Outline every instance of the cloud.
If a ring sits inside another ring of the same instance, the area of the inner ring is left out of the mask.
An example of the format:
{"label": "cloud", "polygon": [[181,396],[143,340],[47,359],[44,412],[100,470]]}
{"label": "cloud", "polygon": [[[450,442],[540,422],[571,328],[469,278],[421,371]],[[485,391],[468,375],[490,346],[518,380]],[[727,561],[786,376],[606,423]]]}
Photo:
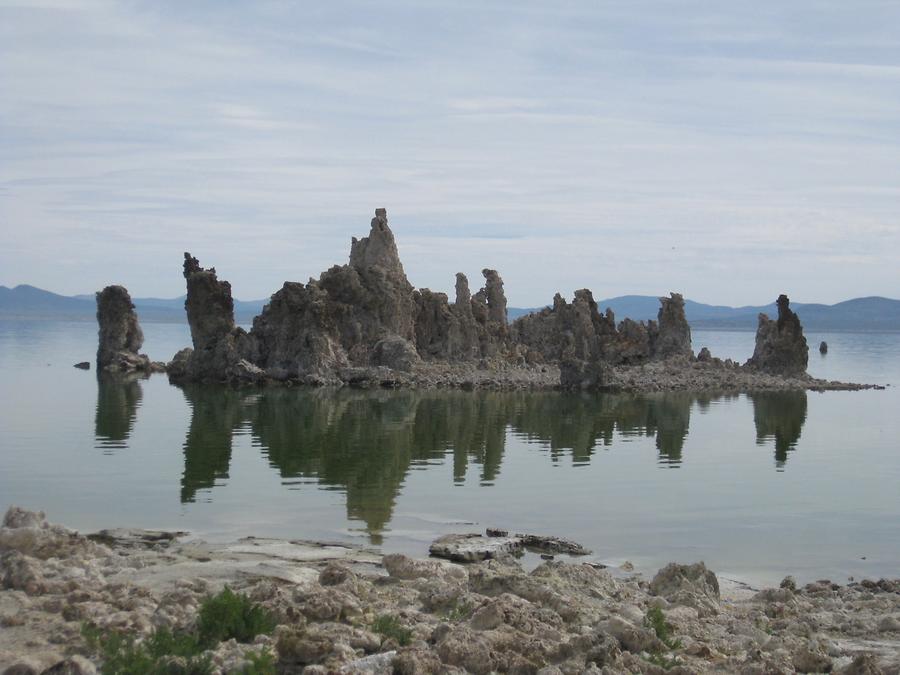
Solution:
{"label": "cloud", "polygon": [[680,290],[701,301],[758,304],[783,289],[804,301],[830,301],[856,295],[895,295],[900,215],[900,50],[890,31],[900,13],[891,3],[766,2],[743,6],[687,2],[677,14],[665,3],[488,3],[339,2],[316,6],[278,2],[0,2],[0,277],[1,284],[27,282],[65,292],[88,292],[116,279],[137,295],[179,295],[181,251],[190,249],[228,276],[239,298],[265,297],[287,278],[303,280],[346,258],[350,236],[365,234],[374,207],[387,206],[413,284],[448,290],[455,271],[497,267],[515,304],[542,305],[556,291],[591,286],[597,295]]}

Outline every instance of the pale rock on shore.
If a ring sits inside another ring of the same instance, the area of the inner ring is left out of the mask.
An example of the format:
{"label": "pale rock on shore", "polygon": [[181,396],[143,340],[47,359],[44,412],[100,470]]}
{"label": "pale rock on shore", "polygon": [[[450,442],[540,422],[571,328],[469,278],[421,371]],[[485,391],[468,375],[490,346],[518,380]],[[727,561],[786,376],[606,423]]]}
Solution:
{"label": "pale rock on shore", "polygon": [[[252,644],[222,643],[209,653],[215,672],[238,672],[248,663],[248,652],[271,651],[277,658],[280,673],[528,673],[541,675],[587,673],[747,673],[833,672],[856,675],[900,672],[900,580],[864,581],[843,586],[822,580],[798,588],[789,578],[780,587],[723,598],[716,576],[702,564],[669,564],[648,582],[640,576],[576,562],[547,561],[528,573],[510,555],[467,565],[375,553],[343,546],[255,539],[217,546],[183,542],[173,537],[109,532],[95,540],[47,523],[42,514],[11,507],[0,530],[0,673],[76,672],[91,675],[99,665],[86,651],[79,629],[85,621],[146,636],[155,628],[190,629],[203,598],[228,584],[273,612],[280,623],[271,636],[258,636]],[[409,632],[409,641],[376,633],[376,618],[387,615]]]}

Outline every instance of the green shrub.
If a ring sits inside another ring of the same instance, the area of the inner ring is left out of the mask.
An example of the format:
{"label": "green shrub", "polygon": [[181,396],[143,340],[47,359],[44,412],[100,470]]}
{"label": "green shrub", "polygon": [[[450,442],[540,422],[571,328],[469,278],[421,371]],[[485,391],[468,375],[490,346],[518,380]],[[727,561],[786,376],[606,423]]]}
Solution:
{"label": "green shrub", "polygon": [[[257,635],[271,633],[277,623],[268,612],[244,595],[233,593],[227,586],[222,592],[203,601],[198,618],[196,632],[174,632],[164,628],[158,629],[141,641],[133,634],[116,631],[104,631],[92,624],[82,626],[82,634],[90,650],[100,656],[102,662],[101,675],[208,675],[213,671],[210,659],[201,655],[205,650],[213,648],[220,642],[234,638],[240,642],[251,642]],[[275,675],[275,660],[271,652],[265,651],[247,653],[250,663],[244,670],[245,675]]]}
{"label": "green shrub", "polygon": [[392,615],[381,615],[373,622],[372,627],[375,632],[380,634],[386,638],[393,638],[399,645],[404,646],[410,643],[412,636],[412,631],[402,625],[397,617]]}
{"label": "green shrub", "polygon": [[221,593],[203,600],[197,621],[198,638],[201,645],[210,646],[232,638],[241,643],[251,642],[258,634],[270,634],[276,626],[276,619],[262,607],[254,603],[245,594],[237,594],[226,587]]}
{"label": "green shrub", "polygon": [[661,609],[657,607],[652,607],[647,612],[644,621],[645,626],[652,629],[661,642],[669,649],[673,650],[680,649],[682,645],[681,641],[672,638],[672,626],[667,622]]}
{"label": "green shrub", "polygon": [[202,651],[195,636],[187,633],[173,633],[166,629],[159,629],[139,643],[133,635],[117,631],[103,631],[91,624],[82,626],[82,633],[90,649],[102,658],[101,675],[208,675],[213,671],[209,657],[199,656]]}
{"label": "green shrub", "polygon": [[275,675],[276,671],[275,665],[276,661],[275,657],[271,651],[266,648],[258,652],[251,651],[246,654],[250,664],[241,671],[242,675]]}

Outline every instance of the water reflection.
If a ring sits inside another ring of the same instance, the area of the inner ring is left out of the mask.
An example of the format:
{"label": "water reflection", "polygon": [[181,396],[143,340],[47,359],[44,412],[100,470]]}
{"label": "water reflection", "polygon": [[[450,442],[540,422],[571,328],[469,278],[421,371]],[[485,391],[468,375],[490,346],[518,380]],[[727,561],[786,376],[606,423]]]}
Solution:
{"label": "water reflection", "polygon": [[227,479],[230,465],[234,430],[241,425],[246,416],[247,396],[239,391],[231,388],[188,385],[183,388],[183,392],[192,412],[190,424],[184,445],[184,470],[181,483],[181,502],[195,502],[197,490],[213,488],[217,479]]}
{"label": "water reflection", "polygon": [[795,448],[807,417],[807,395],[805,391],[784,391],[780,392],[757,393],[748,395],[753,404],[754,416],[758,445],[763,445],[772,438],[775,442],[775,458],[776,468],[783,470],[789,452]]}
{"label": "water reflection", "polygon": [[98,373],[97,402],[95,416],[95,447],[111,450],[126,447],[134,425],[143,394],[140,380],[147,377],[136,375],[120,375],[108,373]]}
{"label": "water reflection", "polygon": [[[522,440],[546,453],[551,463],[569,459],[576,466],[590,463],[597,449],[617,447],[620,452],[631,438],[654,438],[659,466],[676,469],[683,463],[692,412],[705,413],[713,406],[740,397],[679,392],[646,395],[624,394],[585,395],[550,392],[509,392],[316,390],[281,388],[243,390],[197,384],[181,389],[192,413],[183,447],[184,468],[181,480],[181,502],[192,502],[229,476],[235,435],[248,435],[289,489],[301,489],[307,482],[344,493],[348,518],[362,523],[375,545],[391,519],[396,502],[410,469],[431,464],[447,465],[456,484],[475,476],[483,486],[499,481],[507,444]],[[806,392],[779,392],[750,395],[758,445],[774,439],[776,466],[782,469],[788,452],[796,446],[807,414]],[[103,446],[126,443],[142,396],[139,380],[99,379],[96,425],[97,442]]]}

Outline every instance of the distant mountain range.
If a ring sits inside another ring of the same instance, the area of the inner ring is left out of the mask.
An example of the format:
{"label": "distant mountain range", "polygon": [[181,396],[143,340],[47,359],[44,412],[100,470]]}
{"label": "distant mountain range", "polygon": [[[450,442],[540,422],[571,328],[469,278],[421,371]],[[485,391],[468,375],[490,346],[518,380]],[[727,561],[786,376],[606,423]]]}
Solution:
{"label": "distant mountain range", "polygon": [[[869,331],[900,331],[900,300],[874,296],[852,299],[832,305],[792,302],[791,307],[800,317],[803,326],[808,329],[846,331],[854,330]],[[695,328],[718,329],[756,330],[758,314],[764,313],[773,318],[777,316],[777,308],[774,302],[768,305],[735,307],[712,305],[686,300],[685,311],[689,324]],[[618,321],[627,317],[639,321],[656,319],[660,305],[658,297],[629,295],[597,301],[601,311],[611,307]],[[510,320],[538,309],[509,309]]]}
{"label": "distant mountain range", "polygon": [[[794,303],[790,306],[798,313],[805,328],[815,330],[900,331],[900,300],[878,297],[865,297],[845,301],[833,305]],[[20,285],[11,289],[0,285],[0,318],[62,319],[67,320],[94,320],[96,308],[93,295],[65,296],[27,285]],[[758,313],[763,312],[774,318],[777,314],[776,305],[733,307],[709,305],[686,299],[686,315],[693,328],[755,330]],[[637,320],[655,319],[659,308],[658,297],[630,295],[597,301],[601,311],[611,307],[618,321],[627,317]],[[134,302],[140,320],[144,322],[185,322],[184,296],[172,299],[135,298]],[[249,324],[269,300],[235,301],[235,316],[238,323]],[[511,320],[541,308],[510,308],[508,314]]]}
{"label": "distant mountain range", "polygon": [[[28,285],[19,285],[11,289],[0,285],[0,318],[21,318],[83,320],[94,320],[96,311],[95,299],[93,295],[64,296]],[[133,298],[140,322],[177,322],[186,321],[184,304],[185,295],[173,299],[150,298]],[[269,300],[244,301],[234,300],[235,314],[238,323],[250,323],[268,301]]]}

